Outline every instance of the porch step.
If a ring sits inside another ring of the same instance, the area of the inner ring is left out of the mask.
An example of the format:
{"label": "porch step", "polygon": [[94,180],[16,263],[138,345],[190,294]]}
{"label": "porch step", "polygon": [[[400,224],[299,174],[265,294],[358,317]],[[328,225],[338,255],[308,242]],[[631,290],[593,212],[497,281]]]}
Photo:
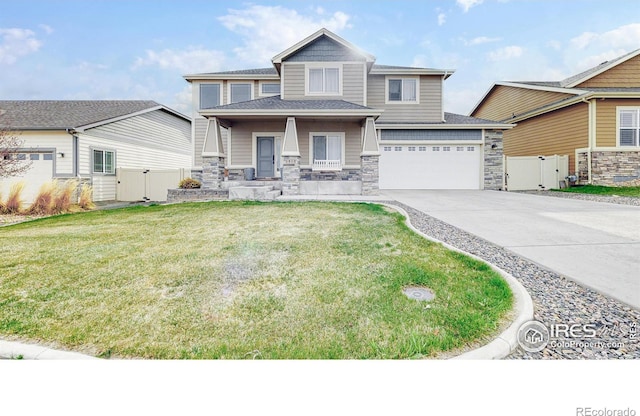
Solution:
{"label": "porch step", "polygon": [[265,185],[263,186],[234,186],[229,188],[229,200],[245,200],[268,201],[275,200],[276,197],[281,195],[281,190],[274,190],[274,187],[270,185]]}
{"label": "porch step", "polygon": [[252,181],[225,181],[221,182],[221,187],[224,189],[230,189],[230,188],[243,186],[247,187],[270,186],[274,189],[282,189],[282,180],[265,180],[257,179]]}

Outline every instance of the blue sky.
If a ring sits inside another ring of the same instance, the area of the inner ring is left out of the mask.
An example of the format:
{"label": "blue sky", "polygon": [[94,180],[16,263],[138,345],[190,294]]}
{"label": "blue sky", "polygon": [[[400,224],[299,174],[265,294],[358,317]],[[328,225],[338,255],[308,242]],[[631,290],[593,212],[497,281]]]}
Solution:
{"label": "blue sky", "polygon": [[199,1],[142,0],[120,1],[23,0],[19,1],[0,0],[0,99],[152,99],[186,113],[189,108],[189,84],[182,78],[183,74],[271,66],[270,58],[323,26],[377,57],[378,64],[417,66],[457,70],[445,84],[445,111],[467,114],[493,83],[502,80],[558,80],[640,47],[640,9],[636,0],[547,0],[349,1]]}

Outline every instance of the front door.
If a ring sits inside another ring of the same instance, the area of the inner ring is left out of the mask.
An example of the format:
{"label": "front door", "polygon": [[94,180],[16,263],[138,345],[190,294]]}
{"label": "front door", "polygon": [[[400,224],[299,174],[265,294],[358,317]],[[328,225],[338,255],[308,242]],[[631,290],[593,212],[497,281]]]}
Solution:
{"label": "front door", "polygon": [[274,150],[274,137],[257,137],[257,169],[256,176],[261,178],[274,177],[274,172],[275,157]]}

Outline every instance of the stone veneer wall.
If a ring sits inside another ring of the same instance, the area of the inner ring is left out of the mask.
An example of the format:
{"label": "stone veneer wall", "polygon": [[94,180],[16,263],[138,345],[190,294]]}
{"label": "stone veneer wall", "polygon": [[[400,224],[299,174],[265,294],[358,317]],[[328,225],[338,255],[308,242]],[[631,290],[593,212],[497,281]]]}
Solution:
{"label": "stone veneer wall", "polygon": [[287,156],[283,157],[282,166],[282,195],[299,195],[299,185],[301,173],[300,168],[300,156]]}
{"label": "stone veneer wall", "polygon": [[309,168],[300,169],[300,180],[303,181],[357,181],[361,180],[361,172],[359,168],[351,169],[347,169],[340,171],[313,171]]}
{"label": "stone veneer wall", "polygon": [[[502,131],[494,131],[486,130],[485,133],[484,156],[484,189],[489,190],[502,190],[504,174],[503,157],[503,135]],[[496,148],[492,148],[494,144]]]}
{"label": "stone veneer wall", "polygon": [[594,185],[617,186],[640,186],[640,151],[592,151],[592,182]]}
{"label": "stone veneer wall", "polygon": [[221,200],[228,200],[228,190],[218,189],[169,189],[167,201],[168,203],[187,202]]}
{"label": "stone veneer wall", "polygon": [[578,163],[578,171],[576,174],[578,178],[578,183],[588,183],[588,152],[581,152],[576,155],[576,159]]}
{"label": "stone veneer wall", "polygon": [[224,157],[208,157],[203,156],[202,177],[201,181],[203,189],[218,189],[221,187],[221,183],[224,179],[225,161]]}
{"label": "stone veneer wall", "polygon": [[379,156],[369,155],[361,156],[361,165],[362,195],[379,195]]}

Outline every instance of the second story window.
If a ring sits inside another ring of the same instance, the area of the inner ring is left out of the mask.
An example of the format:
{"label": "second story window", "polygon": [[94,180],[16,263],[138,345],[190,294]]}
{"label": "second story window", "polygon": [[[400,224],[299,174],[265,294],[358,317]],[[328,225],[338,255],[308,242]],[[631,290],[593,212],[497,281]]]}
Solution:
{"label": "second story window", "polygon": [[229,86],[229,91],[230,103],[234,103],[246,101],[250,101],[252,98],[252,83],[230,83]]}
{"label": "second story window", "polygon": [[221,86],[218,82],[213,84],[200,84],[200,109],[206,109],[215,107],[221,105]]}
{"label": "second story window", "polygon": [[415,103],[419,102],[418,89],[418,79],[414,78],[389,78],[387,81],[387,102],[392,103],[392,102],[405,103]]}
{"label": "second story window", "polygon": [[268,96],[279,95],[280,93],[280,83],[266,82],[260,84],[260,95],[263,96]]}
{"label": "second story window", "polygon": [[341,91],[340,82],[340,68],[336,67],[312,67],[308,69],[308,81],[307,85],[309,94],[334,95],[340,95]]}

